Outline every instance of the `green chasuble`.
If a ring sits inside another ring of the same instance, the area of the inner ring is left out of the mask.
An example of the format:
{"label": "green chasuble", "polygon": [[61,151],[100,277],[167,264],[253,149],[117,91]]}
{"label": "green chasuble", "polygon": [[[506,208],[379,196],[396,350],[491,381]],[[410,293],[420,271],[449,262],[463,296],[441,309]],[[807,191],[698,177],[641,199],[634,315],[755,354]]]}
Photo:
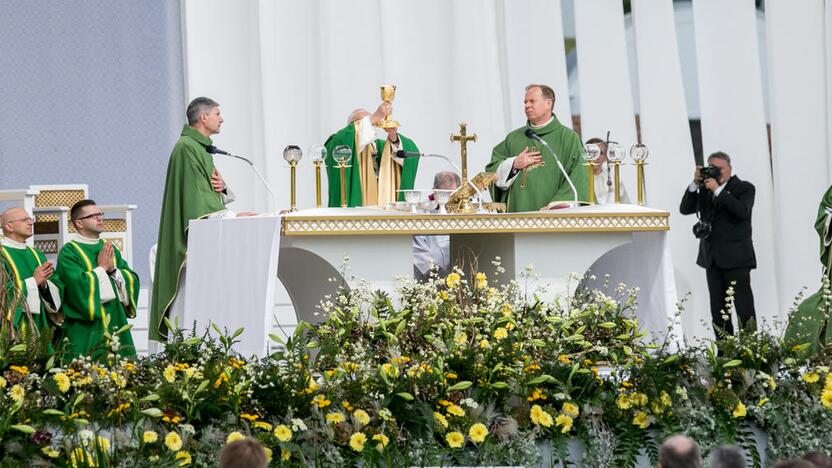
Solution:
{"label": "green chasuble", "polygon": [[[812,346],[805,351],[806,355],[819,351],[821,342],[825,345],[832,343],[832,327],[828,319],[832,311],[823,296],[823,284],[820,289],[802,302],[790,317],[784,338],[785,342],[791,346],[808,343]],[[819,206],[815,226],[820,238],[820,259],[824,269],[825,278],[831,280],[832,262],[832,256],[830,252],[830,245],[832,241],[832,216],[826,211],[832,207],[832,187],[830,187],[824,195]]]}
{"label": "green chasuble", "polygon": [[[325,161],[328,181],[328,207],[341,207],[340,182],[340,171],[337,167],[333,155],[333,151],[336,146],[345,145],[352,149],[353,155],[345,171],[346,180],[345,197],[348,207],[363,206],[360,173],[358,169],[358,154],[356,150],[356,126],[360,123],[356,120],[328,138],[325,143],[327,154]],[[418,158],[405,158],[402,168],[399,190],[413,189],[418,165]],[[414,142],[403,135],[399,134],[401,144],[404,151],[413,152],[419,151]],[[385,141],[377,138],[375,158],[379,159],[383,153]],[[398,199],[403,200],[403,194],[399,193]]]}
{"label": "green chasuble", "polygon": [[214,169],[213,157],[204,149],[213,142],[189,126],[185,125],[169,159],[158,234],[157,251],[150,304],[149,339],[162,342],[167,338],[167,328],[163,322],[178,292],[179,276],[185,261],[187,242],[187,230],[189,221],[206,217],[212,214],[225,210],[223,196],[213,190],[210,179]]}
{"label": "green chasuble", "polygon": [[[6,269],[10,279],[21,293],[21,299],[14,311],[6,311],[8,319],[13,316],[13,324],[23,334],[30,323],[24,312],[24,307],[28,306],[30,312],[31,320],[39,331],[61,324],[64,316],[59,312],[63,290],[63,286],[57,275],[53,274],[45,284],[45,290],[40,290],[33,277],[34,270],[47,261],[43,253],[38,250],[24,244],[12,245],[17,243],[4,238],[1,249]],[[12,294],[11,286],[7,290]]]}
{"label": "green chasuble", "polygon": [[506,203],[508,212],[536,211],[555,201],[574,201],[574,196],[570,186],[559,169],[551,153],[540,143],[525,136],[526,129],[532,128],[552,149],[556,153],[578,191],[578,200],[585,203],[588,199],[588,177],[582,156],[582,144],[579,136],[572,130],[564,126],[553,116],[552,121],[542,127],[534,128],[529,124],[509,133],[505,140],[494,147],[491,160],[486,167],[486,172],[496,172],[500,164],[508,158],[518,156],[526,147],[535,148],[540,152],[544,165],[526,171],[524,182],[523,171],[519,171],[508,190],[491,187],[494,201]]}
{"label": "green chasuble", "polygon": [[[107,331],[112,334],[128,323],[126,319],[135,317],[140,285],[139,278],[123,259],[118,249],[114,247],[115,263],[124,281],[122,286],[129,306],[122,305],[116,280],[98,268],[98,255],[104,244],[103,239],[92,245],[74,239],[64,245],[59,252],[56,272],[64,285],[64,300],[62,308],[65,318],[62,335],[70,340],[67,354],[71,357],[90,354],[95,358],[99,358],[103,353],[104,316],[110,317]],[[119,353],[123,356],[136,356],[131,334],[129,330],[119,335],[121,347]],[[102,304],[102,292],[112,291],[116,297]],[[102,276],[112,289],[102,289]]]}

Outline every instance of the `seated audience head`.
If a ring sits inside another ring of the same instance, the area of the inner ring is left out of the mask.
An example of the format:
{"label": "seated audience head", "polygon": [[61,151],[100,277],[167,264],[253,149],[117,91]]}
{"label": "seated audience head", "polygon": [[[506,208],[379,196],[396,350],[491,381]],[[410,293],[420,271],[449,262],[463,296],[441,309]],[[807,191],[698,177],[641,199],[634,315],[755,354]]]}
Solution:
{"label": "seated audience head", "polygon": [[447,190],[454,190],[460,187],[461,181],[459,175],[454,172],[448,171],[438,172],[435,176],[433,186],[434,189]]}
{"label": "seated audience head", "polygon": [[690,438],[683,435],[674,435],[664,441],[660,448],[658,466],[660,468],[701,468],[701,461],[699,448],[696,442]]}
{"label": "seated audience head", "polygon": [[744,468],[747,466],[745,458],[741,449],[736,446],[727,445],[718,447],[709,453],[709,468]]}
{"label": "seated audience head", "polygon": [[814,464],[818,468],[832,468],[832,458],[821,452],[812,452],[803,456],[802,458]]}
{"label": "seated audience head", "polygon": [[71,208],[70,215],[71,221],[79,234],[88,238],[97,239],[104,230],[104,215],[93,200],[86,199],[78,202]]}
{"label": "seated audience head", "polygon": [[265,468],[268,464],[266,454],[261,444],[257,441],[251,438],[235,441],[225,446],[220,453],[219,458],[219,468]]}
{"label": "seated audience head", "polygon": [[32,218],[23,208],[13,207],[5,210],[0,217],[0,225],[4,236],[17,242],[24,242],[33,235],[33,230],[34,222]]}
{"label": "seated audience head", "polygon": [[772,465],[771,468],[816,468],[816,465],[806,460],[802,459],[789,459],[780,461]]}
{"label": "seated audience head", "polygon": [[586,141],[586,144],[596,144],[600,150],[600,154],[598,158],[594,163],[601,164],[607,161],[607,149],[605,140],[597,137],[593,137]]}

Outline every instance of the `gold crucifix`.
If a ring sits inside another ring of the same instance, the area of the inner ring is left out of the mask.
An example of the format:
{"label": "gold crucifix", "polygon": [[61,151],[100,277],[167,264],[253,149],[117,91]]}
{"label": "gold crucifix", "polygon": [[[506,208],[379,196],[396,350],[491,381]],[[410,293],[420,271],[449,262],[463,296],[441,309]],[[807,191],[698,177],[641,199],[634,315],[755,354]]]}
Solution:
{"label": "gold crucifix", "polygon": [[471,141],[476,142],[477,138],[477,134],[467,135],[466,131],[467,123],[459,123],[460,133],[457,135],[451,135],[451,142],[460,142],[461,146],[461,159],[462,181],[462,186],[467,186],[467,142]]}

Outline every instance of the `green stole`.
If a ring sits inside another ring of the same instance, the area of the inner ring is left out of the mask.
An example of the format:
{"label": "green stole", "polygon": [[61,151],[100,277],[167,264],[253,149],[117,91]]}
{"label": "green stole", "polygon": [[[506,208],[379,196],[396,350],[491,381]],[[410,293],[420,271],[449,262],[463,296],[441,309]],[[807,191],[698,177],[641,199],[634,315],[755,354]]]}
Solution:
{"label": "green stole", "polygon": [[185,262],[188,224],[190,220],[203,218],[212,214],[225,210],[221,195],[213,190],[210,181],[214,168],[213,157],[204,149],[213,142],[189,126],[185,125],[169,159],[158,234],[156,259],[150,304],[149,338],[156,341],[164,341],[167,336],[167,329],[163,321],[178,292],[179,277]]}
{"label": "green stole", "polygon": [[[8,320],[12,320],[13,325],[24,333],[28,320],[24,320],[24,302],[28,297],[29,292],[25,282],[28,278],[32,278],[35,269],[47,261],[43,253],[31,247],[20,249],[3,244],[0,249],[4,258],[10,279],[21,293],[21,301],[14,310],[6,311]],[[59,325],[62,321],[62,316],[58,311],[50,311],[42,297],[39,311],[32,311],[31,318],[33,323],[40,332],[51,326],[50,322]],[[63,286],[56,274],[49,279],[57,291],[61,294]],[[60,297],[52,299],[57,300],[56,304],[60,305]],[[11,287],[6,289],[11,293]]]}
{"label": "green stole", "polygon": [[552,121],[541,127],[532,127],[530,123],[509,133],[505,139],[494,147],[491,160],[486,167],[486,172],[496,172],[500,164],[508,158],[517,156],[527,147],[536,149],[540,152],[544,166],[526,170],[525,181],[521,170],[507,190],[492,187],[492,196],[495,201],[506,203],[508,212],[536,211],[552,202],[563,201],[574,201],[574,195],[566,179],[559,169],[552,153],[540,143],[527,137],[525,133],[527,129],[531,129],[545,141],[557,155],[576,188],[579,201],[584,202],[588,200],[588,183],[587,168],[584,164],[582,156],[582,146],[580,138],[575,132],[564,126],[553,116]]}
{"label": "green stole", "polygon": [[[68,357],[90,355],[96,359],[102,357],[105,331],[112,334],[128,323],[127,319],[135,317],[140,285],[138,276],[123,259],[118,249],[114,249],[116,266],[124,278],[129,304],[126,308],[119,300],[115,282],[112,278],[108,278],[117,297],[104,304],[101,303],[101,287],[98,276],[93,270],[97,265],[98,254],[105,243],[101,240],[95,244],[87,244],[73,240],[64,245],[59,254],[56,272],[65,286],[64,299],[62,308],[65,316],[63,336],[69,339]],[[129,329],[118,336],[121,346],[119,353],[123,356],[135,356],[135,349]],[[105,330],[105,317],[110,321]]]}
{"label": "green stole", "polygon": [[[790,346],[809,343],[810,347],[804,351],[804,355],[809,355],[820,350],[820,346],[832,343],[832,325],[829,321],[830,311],[825,299],[823,291],[823,284],[818,291],[804,300],[793,313],[790,317],[784,337],[784,341]],[[824,195],[819,206],[815,224],[815,228],[820,238],[820,260],[825,269],[823,274],[827,279],[832,280],[832,256],[830,246],[826,244],[825,239],[832,235],[832,215],[826,214],[826,209],[832,206],[832,187],[830,187]]]}
{"label": "green stole", "polygon": [[[325,160],[328,183],[328,207],[341,207],[340,180],[340,169],[336,167],[336,163],[333,156],[333,151],[336,146],[343,145],[348,146],[352,151],[352,158],[345,169],[346,181],[345,197],[348,207],[363,206],[360,172],[358,166],[358,154],[356,150],[356,123],[350,123],[345,127],[329,137],[325,143],[327,154]],[[405,158],[400,179],[399,190],[413,189],[418,166],[418,158]],[[419,152],[418,148],[413,141],[399,133],[399,137],[402,144],[402,150],[410,152]],[[385,140],[377,139],[375,158],[379,160],[384,151]],[[398,199],[403,200],[403,194],[399,193]]]}

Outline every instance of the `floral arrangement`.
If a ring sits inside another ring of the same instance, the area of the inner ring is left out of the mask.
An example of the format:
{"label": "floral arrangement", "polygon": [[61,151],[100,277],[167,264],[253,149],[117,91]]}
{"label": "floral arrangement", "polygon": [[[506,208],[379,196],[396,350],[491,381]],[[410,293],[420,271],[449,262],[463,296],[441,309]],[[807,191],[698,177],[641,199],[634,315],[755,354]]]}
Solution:
{"label": "floral arrangement", "polygon": [[[621,285],[608,294],[580,289],[573,295],[547,303],[516,281],[502,286],[482,273],[457,272],[422,283],[402,279],[396,299],[367,287],[345,288],[322,302],[320,324],[300,323],[290,336],[273,336],[277,351],[261,360],[238,355],[232,348],[241,331],[175,331],[163,353],[134,360],[118,357],[118,336],[107,336],[108,353],[99,361],[84,358],[62,361],[60,352],[50,357],[38,343],[0,343],[0,457],[4,466],[213,466],[223,445],[248,436],[261,441],[273,466],[305,466],[538,465],[545,446],[549,463],[582,463],[588,466],[634,466],[641,453],[656,461],[659,442],[672,433],[690,433],[706,450],[725,442],[743,446],[752,465],[760,466],[761,455],[752,435],[754,427],[779,435],[768,442],[769,458],[781,458],[811,450],[832,450],[832,391],[832,365],[829,352],[806,357],[801,347],[786,348],[779,339],[764,333],[750,333],[673,353],[665,344],[649,344],[634,317],[636,291]],[[581,440],[587,448],[581,460],[570,459],[569,441]]]}

